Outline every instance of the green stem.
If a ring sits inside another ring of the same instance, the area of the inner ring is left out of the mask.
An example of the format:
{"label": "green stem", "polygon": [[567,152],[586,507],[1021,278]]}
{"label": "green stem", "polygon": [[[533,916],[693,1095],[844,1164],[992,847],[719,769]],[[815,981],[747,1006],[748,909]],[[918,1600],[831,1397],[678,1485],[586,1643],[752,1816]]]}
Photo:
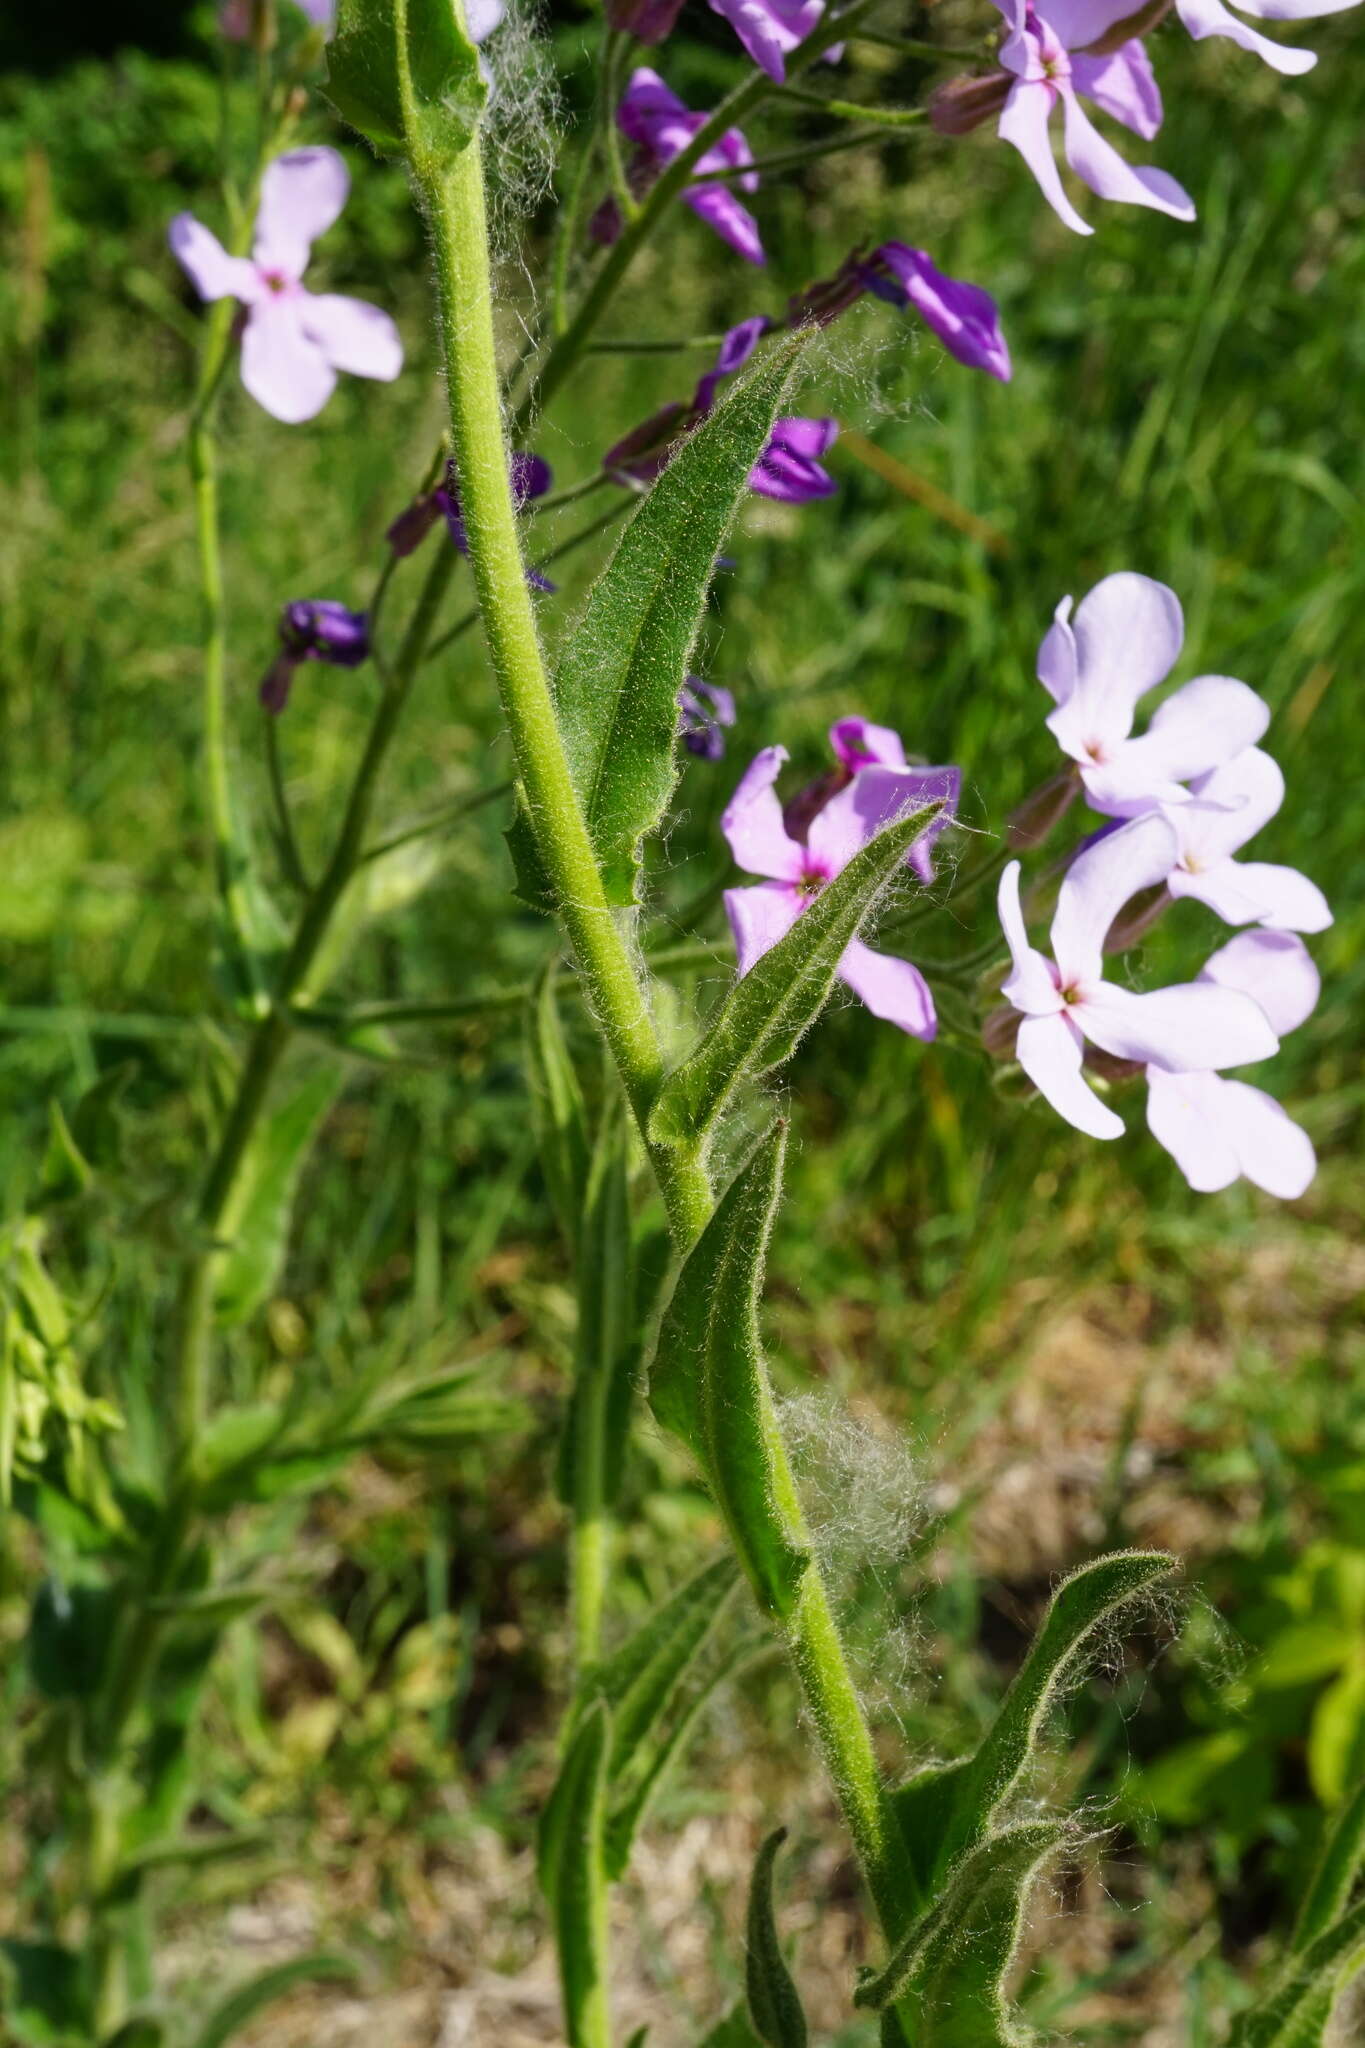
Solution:
{"label": "green stem", "polygon": [[863,121],[877,126],[899,128],[918,124],[926,118],[926,110],[885,108],[852,102],[838,98],[827,98],[817,93],[790,86],[781,88],[783,98],[840,119]]}
{"label": "green stem", "polygon": [[728,167],[700,174],[697,183],[733,181],[743,175],[745,171],[772,172],[795,169],[830,156],[886,142],[888,130],[883,126],[878,126],[800,146],[755,160],[743,169]]}

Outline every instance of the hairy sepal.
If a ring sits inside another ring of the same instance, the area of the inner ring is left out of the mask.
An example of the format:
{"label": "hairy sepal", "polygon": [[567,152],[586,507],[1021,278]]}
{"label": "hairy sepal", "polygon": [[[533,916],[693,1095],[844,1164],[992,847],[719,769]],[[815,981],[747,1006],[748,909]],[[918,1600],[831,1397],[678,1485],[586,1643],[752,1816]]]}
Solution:
{"label": "hairy sepal", "polygon": [[775,1920],[773,1893],[776,1855],[786,1839],[786,1828],[778,1828],[765,1839],[756,1858],[749,1893],[746,1926],[746,1996],[754,2029],[767,2048],[807,2048],[808,2028],[799,1993],[783,1956]]}
{"label": "hairy sepal", "polygon": [[328,45],[325,93],[341,117],[380,153],[430,170],[452,161],[473,139],[487,95],[475,45],[466,32],[458,0],[340,0],[336,29]]}
{"label": "hairy sepal", "polygon": [[556,702],[569,764],[611,903],[625,906],[635,902],[642,843],[660,824],[677,778],[677,693],[686,678],[717,558],[794,374],[801,343],[776,348],[686,439],[636,511],[559,655],[555,681]]}
{"label": "hairy sepal", "polygon": [[765,1613],[782,1621],[790,1616],[811,1557],[781,1447],[759,1329],[758,1314],[766,1252],[781,1189],[787,1127],[779,1122],[761,1139],[727,1191],[679,1273],[661,1323],[651,1372],[649,1398],[655,1418],[692,1451],[722,1511],[744,1570]]}
{"label": "hairy sepal", "polygon": [[655,1144],[692,1150],[703,1149],[727,1103],[742,1085],[756,1080],[788,1059],[829,998],[842,954],[903,866],[907,851],[942,808],[938,802],[920,807],[886,827],[818,894],[785,936],[755,963],[721,1002],[697,1048],[664,1082],[650,1116],[650,1138]]}

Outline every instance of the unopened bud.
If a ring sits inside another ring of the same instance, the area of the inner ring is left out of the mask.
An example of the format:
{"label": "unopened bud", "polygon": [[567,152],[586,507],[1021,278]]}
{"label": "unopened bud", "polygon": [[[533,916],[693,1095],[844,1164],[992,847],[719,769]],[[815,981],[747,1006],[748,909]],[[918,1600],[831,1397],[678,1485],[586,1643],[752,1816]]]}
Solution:
{"label": "unopened bud", "polygon": [[1019,1012],[1010,1007],[999,1007],[988,1013],[981,1026],[981,1036],[983,1047],[992,1058],[1004,1061],[1014,1060],[1017,1036],[1022,1019]]}
{"label": "unopened bud", "polygon": [[827,772],[794,794],[783,809],[783,824],[789,838],[805,845],[811,823],[835,795],[853,779],[852,770],[841,766]]}
{"label": "unopened bud", "polygon": [[1016,80],[1004,70],[975,77],[952,79],[935,88],[930,96],[928,107],[930,122],[938,133],[950,136],[963,136],[1000,113]]}
{"label": "unopened bud", "polygon": [[1031,850],[1041,846],[1068,811],[1080,789],[1079,773],[1075,765],[1069,765],[1032,792],[1011,814],[1007,822],[1008,846],[1017,851]]}
{"label": "unopened bud", "polygon": [[1107,954],[1122,953],[1140,942],[1152,928],[1172,900],[1164,884],[1159,884],[1135,895],[1113,922],[1105,939],[1103,951]]}
{"label": "unopened bud", "polygon": [[866,258],[855,252],[847,256],[837,272],[830,278],[815,281],[789,299],[785,324],[793,328],[829,325],[871,288]]}
{"label": "unopened bud", "polygon": [[388,544],[396,556],[405,557],[414,552],[440,517],[442,509],[437,492],[423,494],[406,508],[392,523],[385,534]]}
{"label": "unopened bud", "polygon": [[609,26],[616,31],[630,35],[647,44],[656,46],[664,41],[674,28],[683,0],[607,0],[606,13]]}
{"label": "unopened bud", "polygon": [[1171,0],[1148,0],[1133,13],[1113,24],[1092,42],[1073,53],[1094,56],[1111,55],[1129,41],[1144,36],[1157,27],[1170,10]]}
{"label": "unopened bud", "polygon": [[1087,1042],[1084,1055],[1084,1065],[1087,1072],[1100,1080],[1112,1084],[1124,1083],[1141,1075],[1144,1070],[1143,1063],[1111,1054]]}

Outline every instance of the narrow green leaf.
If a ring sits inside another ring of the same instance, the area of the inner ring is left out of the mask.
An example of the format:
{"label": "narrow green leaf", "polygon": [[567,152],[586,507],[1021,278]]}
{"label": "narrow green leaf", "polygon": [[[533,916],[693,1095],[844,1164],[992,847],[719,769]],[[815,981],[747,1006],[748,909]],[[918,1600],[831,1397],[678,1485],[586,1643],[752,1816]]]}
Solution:
{"label": "narrow green leaf", "polygon": [[814,899],[785,936],[738,981],[718,1007],[701,1042],[684,1063],[666,1078],[650,1117],[650,1137],[658,1144],[694,1147],[705,1143],[727,1101],[742,1084],[759,1078],[789,1057],[828,999],[842,955],[863,922],[900,873],[908,850],[942,807],[937,803],[919,807],[880,831]]}
{"label": "narrow green leaf", "polygon": [[1365,1781],[1361,1782],[1343,1807],[1330,1830],[1299,1915],[1293,1942],[1294,1951],[1301,1952],[1338,1920],[1345,1911],[1365,1865]]}
{"label": "narrow green leaf", "polygon": [[1365,1904],[1363,1900],[1292,1959],[1289,1971],[1266,2001],[1239,2017],[1230,2035],[1228,2048],[1321,2048],[1339,1998],[1365,1967]]}
{"label": "narrow green leaf", "polygon": [[579,1721],[541,1821],[538,1855],[539,1879],[554,1921],[569,2048],[586,2048],[606,2037],[607,1892],[603,1856],[606,1813],[607,1763],[611,1733],[609,1708],[600,1698]]}
{"label": "narrow green leaf", "polygon": [[291,1096],[262,1119],[242,1166],[242,1221],[222,1261],[216,1291],[216,1314],[228,1325],[243,1322],[261,1306],[275,1286],[285,1259],[298,1179],[322,1122],[340,1090],[342,1078],[339,1068],[329,1063],[314,1068]]}
{"label": "narrow green leaf", "polygon": [[1053,1702],[1099,1635],[1113,1625],[1118,1614],[1171,1574],[1175,1562],[1164,1552],[1118,1552],[1079,1569],[1059,1586],[1028,1654],[980,1747],[970,1759],[914,1778],[892,1797],[908,1860],[907,1902],[916,1905],[934,1894],[939,1878],[962,1850],[981,1840],[1029,1765]]}
{"label": "narrow green leaf", "polygon": [[636,1364],[633,1244],[629,1197],[628,1142],[624,1106],[618,1097],[605,1105],[589,1171],[578,1237],[578,1314],[575,1348],[575,1379],[562,1436],[558,1478],[562,1499],[571,1500],[588,1460],[591,1492],[602,1508],[609,1507],[619,1490],[624,1465]]}
{"label": "narrow green leaf", "polygon": [[758,1313],[767,1246],[780,1194],[787,1128],[779,1122],[757,1144],[682,1267],[661,1323],[650,1383],[650,1401],[657,1420],[692,1449],[726,1519],[737,1552],[764,1611],[779,1618],[789,1615],[810,1559],[801,1514],[782,1452],[759,1332]]}
{"label": "narrow green leaf", "polygon": [[627,905],[635,900],[641,845],[663,816],[677,776],[677,692],[686,677],[717,557],[794,372],[802,343],[782,345],[764,358],[684,441],[631,520],[556,664],[556,699],[570,765],[611,902]]}
{"label": "narrow green leaf", "polygon": [[587,1184],[590,1149],[587,1118],[582,1092],[566,1040],[554,990],[559,958],[555,954],[545,963],[532,988],[525,1013],[524,1041],[534,1126],[545,1181],[562,1233],[571,1251],[575,1248]]}
{"label": "narrow green leaf", "polygon": [[242,2030],[257,2014],[300,1985],[315,1982],[353,1982],[358,1973],[356,1963],[346,1956],[316,1951],[264,1970],[230,1993],[203,2022],[194,2038],[194,2048],[219,2048]]}
{"label": "narrow green leaf", "polygon": [[799,1994],[782,1953],[775,1920],[773,1899],[774,1867],[778,1850],[788,1837],[785,1827],[773,1831],[762,1844],[756,1859],[749,1893],[746,1928],[746,1992],[750,2015],[757,2035],[770,2048],[807,2048],[808,2029]]}
{"label": "narrow green leaf", "polygon": [[202,1867],[251,1855],[269,1846],[273,1837],[265,1830],[238,1830],[198,1836],[181,1836],[149,1842],[124,1860],[120,1876],[174,1867]]}
{"label": "narrow green leaf", "polygon": [[915,2048],[1013,2048],[1030,2037],[1015,2025],[1004,2001],[1003,1984],[1017,1948],[1024,1911],[1037,1869],[1069,1833],[1068,1823],[1056,1818],[1021,1823],[992,1834],[961,1859],[951,1874],[936,1905],[909,1930],[882,1971],[865,1977],[855,1994],[855,2004],[879,2010],[904,2001],[913,2013]]}
{"label": "narrow green leaf", "polygon": [[328,46],[326,93],[339,114],[383,155],[424,159],[435,164],[452,161],[471,141],[488,92],[479,68],[477,50],[465,31],[456,0],[341,0],[336,27]]}
{"label": "narrow green leaf", "polygon": [[738,1581],[738,1567],[727,1554],[713,1561],[684,1584],[615,1654],[584,1676],[584,1698],[602,1698],[612,1710],[612,1739],[609,1754],[609,1774],[614,1782],[629,1768],[639,1747],[648,1739],[722,1613]]}

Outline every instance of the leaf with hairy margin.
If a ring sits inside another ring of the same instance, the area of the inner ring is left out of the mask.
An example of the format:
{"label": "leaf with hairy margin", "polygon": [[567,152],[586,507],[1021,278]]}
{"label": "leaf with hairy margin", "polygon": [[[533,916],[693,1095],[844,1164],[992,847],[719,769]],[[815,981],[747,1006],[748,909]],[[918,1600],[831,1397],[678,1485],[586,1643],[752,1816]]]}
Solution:
{"label": "leaf with hairy margin", "polygon": [[342,118],[384,156],[439,163],[454,160],[472,141],[487,95],[476,47],[468,35],[455,0],[340,0],[337,22],[327,48],[326,95]]}
{"label": "leaf with hairy margin", "polygon": [[775,1859],[788,1834],[784,1826],[772,1832],[761,1845],[754,1866],[749,1893],[746,1926],[746,1991],[750,2016],[757,2034],[768,2048],[807,2048],[808,2028],[799,1994],[783,1956],[775,1920],[773,1897]]}
{"label": "leaf with hairy margin", "polygon": [[1301,1951],[1336,1922],[1345,1911],[1365,1867],[1365,1781],[1360,1783],[1345,1803],[1330,1830],[1300,1910],[1293,1941],[1294,1951]]}
{"label": "leaf with hairy margin", "polygon": [[606,1952],[607,1898],[603,1853],[606,1810],[607,1766],[611,1732],[610,1711],[600,1697],[579,1720],[554,1788],[542,1813],[538,1846],[538,1876],[553,1919],[562,1984],[566,2033],[571,2048],[600,2038],[599,2024],[605,2016],[606,1987],[599,1976],[598,1961]]}
{"label": "leaf with hairy margin", "polygon": [[1296,1955],[1268,2000],[1239,2017],[1229,2038],[1228,2048],[1321,2048],[1338,2000],[1365,1967],[1365,1901],[1361,1901]]}

